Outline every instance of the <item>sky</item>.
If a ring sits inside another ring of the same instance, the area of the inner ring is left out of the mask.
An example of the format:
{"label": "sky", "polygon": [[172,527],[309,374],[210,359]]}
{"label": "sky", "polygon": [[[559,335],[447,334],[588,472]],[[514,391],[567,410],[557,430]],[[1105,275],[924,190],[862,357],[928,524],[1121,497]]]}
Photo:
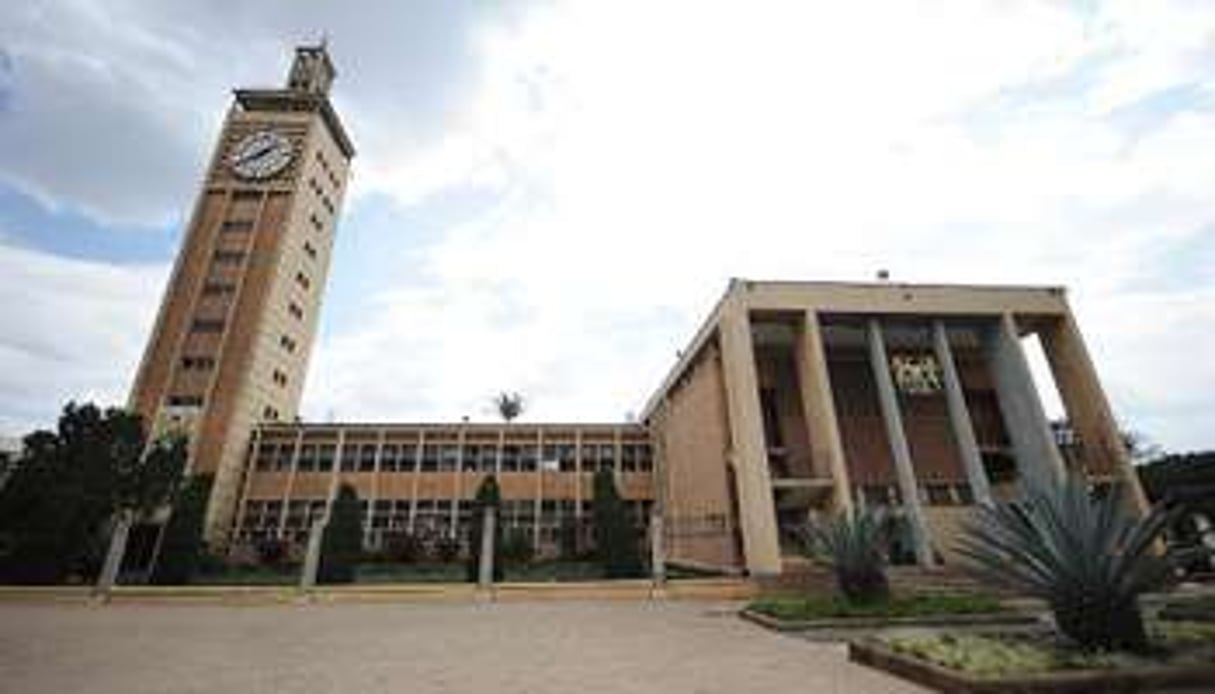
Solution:
{"label": "sky", "polygon": [[[1210,2],[763,2],[321,2],[317,0],[6,0],[0,33],[0,435],[48,425],[69,398],[124,403],[233,87],[280,85],[295,45],[326,36],[339,72],[332,98],[358,148],[302,405],[305,419],[373,421],[492,419],[490,397],[502,389],[525,393],[530,421],[618,420],[638,412],[732,277],[867,281],[883,268],[897,281],[1065,285],[1118,419],[1171,452],[1215,448],[1215,360],[1202,357],[1215,341],[1215,10]],[[1048,410],[1059,411],[1046,382]]]}

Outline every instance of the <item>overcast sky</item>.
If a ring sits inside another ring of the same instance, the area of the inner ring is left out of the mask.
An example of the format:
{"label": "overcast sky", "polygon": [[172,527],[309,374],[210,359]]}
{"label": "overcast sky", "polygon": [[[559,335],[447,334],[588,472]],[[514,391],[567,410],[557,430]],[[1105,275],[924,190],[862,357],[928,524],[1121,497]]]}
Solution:
{"label": "overcast sky", "polygon": [[617,420],[639,409],[731,277],[866,280],[882,267],[901,281],[1065,284],[1118,417],[1172,451],[1215,447],[1215,243],[1215,6],[1208,2],[655,2],[171,2],[163,0],[6,0],[0,19],[0,434],[48,424],[69,397],[123,403],[233,86],[278,86],[294,45],[327,33],[339,72],[333,98],[358,148],[302,409],[306,418],[347,420],[488,419],[488,397],[501,388],[529,395],[529,420]]}

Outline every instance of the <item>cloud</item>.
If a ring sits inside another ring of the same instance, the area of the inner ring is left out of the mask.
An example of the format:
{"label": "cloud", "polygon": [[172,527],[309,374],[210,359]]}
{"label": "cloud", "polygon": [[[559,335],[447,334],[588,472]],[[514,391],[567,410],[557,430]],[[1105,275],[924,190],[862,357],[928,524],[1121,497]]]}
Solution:
{"label": "cloud", "polygon": [[[432,154],[385,175],[362,185],[382,188],[408,207],[425,202],[399,180],[473,181],[497,194],[498,205],[428,241],[415,263],[418,276],[396,280],[358,310],[376,318],[321,345],[306,403],[357,418],[463,414],[499,386],[533,391],[537,416],[614,418],[646,397],[730,276],[857,279],[886,266],[901,280],[1067,284],[1121,417],[1133,425],[1145,421],[1171,446],[1204,446],[1195,415],[1166,422],[1154,413],[1175,409],[1215,414],[1199,394],[1215,385],[1215,376],[1155,362],[1150,344],[1170,343],[1180,324],[1193,325],[1179,351],[1208,334],[1192,296],[1210,291],[1210,276],[1178,288],[1159,251],[1209,233],[1214,209],[1205,190],[1215,171],[1204,150],[1215,116],[1201,99],[1153,100],[1154,95],[1180,87],[1201,96],[1212,61],[1205,46],[1215,24],[1210,13],[1142,15],[1143,5],[1101,4],[1088,13],[1046,3],[889,4],[690,6],[574,3],[544,7],[485,39],[475,97],[436,140]],[[412,364],[390,367],[387,386],[378,367],[389,352],[410,355]],[[1129,126],[1119,109],[1157,110]],[[1186,26],[1172,35],[1142,26]],[[1152,307],[1129,320],[1129,307]]]}
{"label": "cloud", "polygon": [[[24,3],[0,21],[0,38],[14,69],[0,84],[0,176],[51,204],[81,208],[99,218],[146,224],[184,213],[215,131],[225,89],[235,85],[275,83],[286,68],[288,46],[328,29],[339,72],[334,98],[360,150],[339,236],[323,330],[306,391],[304,412],[312,418],[374,419],[490,417],[485,403],[496,389],[523,390],[537,419],[614,419],[640,406],[731,277],[864,280],[883,267],[903,281],[1065,283],[1119,416],[1172,448],[1209,447],[1215,375],[1200,365],[1195,346],[1214,339],[1208,307],[1215,278],[1195,261],[1215,232],[1208,144],[1215,136],[1215,14],[1198,2],[1105,2],[1074,6],[1052,2],[657,3],[387,3],[355,12],[333,2]],[[78,145],[73,132],[111,132],[120,123],[127,131]]]}
{"label": "cloud", "polygon": [[88,400],[117,405],[124,404],[169,269],[166,265],[125,266],[61,258],[53,255],[0,245],[0,312],[6,324],[0,334],[0,431],[16,434],[53,423],[62,404],[70,400]]}

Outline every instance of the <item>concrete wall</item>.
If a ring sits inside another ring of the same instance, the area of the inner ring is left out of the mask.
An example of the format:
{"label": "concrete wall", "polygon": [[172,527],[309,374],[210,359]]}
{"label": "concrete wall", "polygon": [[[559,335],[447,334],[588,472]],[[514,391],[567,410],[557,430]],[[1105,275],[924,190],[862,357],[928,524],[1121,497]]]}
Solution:
{"label": "concrete wall", "polygon": [[671,389],[652,421],[657,448],[660,452],[664,510],[668,541],[667,550],[671,561],[732,569],[742,564],[735,533],[737,518],[732,507],[727,455],[729,446],[727,417],[720,355],[715,343],[707,346],[675,388]]}

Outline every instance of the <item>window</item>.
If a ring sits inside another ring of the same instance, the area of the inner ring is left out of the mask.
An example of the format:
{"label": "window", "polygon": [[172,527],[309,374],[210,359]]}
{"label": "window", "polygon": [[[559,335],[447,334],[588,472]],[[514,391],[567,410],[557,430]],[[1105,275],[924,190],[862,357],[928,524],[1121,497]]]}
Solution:
{"label": "window", "polygon": [[289,353],[294,353],[296,346],[295,340],[286,335],[280,335],[280,346]]}
{"label": "window", "polygon": [[220,229],[221,233],[232,234],[243,234],[251,232],[253,228],[253,221],[248,219],[237,219],[235,220],[228,220],[223,222]]}
{"label": "window", "polygon": [[309,444],[301,447],[297,464],[297,470],[301,472],[310,472],[316,470],[317,458],[317,447],[313,444]]}
{"label": "window", "polygon": [[203,405],[203,399],[201,395],[173,395],[168,397],[167,402],[169,406],[180,406],[178,407],[193,406],[195,407]]}
{"label": "window", "polygon": [[287,375],[283,372],[281,370],[275,369],[272,374],[272,378],[275,383],[281,387],[287,385],[288,379]]}
{"label": "window", "polygon": [[301,307],[294,302],[289,302],[288,310],[291,315],[298,320],[303,320],[303,311]]}
{"label": "window", "polygon": [[303,248],[305,252],[310,258],[315,259],[317,254],[317,252],[310,242],[304,241]]}
{"label": "window", "polygon": [[318,471],[325,472],[331,471],[333,468],[335,452],[335,447],[332,445],[320,445],[318,450],[317,467]]}
{"label": "window", "polygon": [[267,404],[263,410],[262,417],[264,420],[273,421],[277,421],[279,418],[279,414],[276,408]]}
{"label": "window", "polygon": [[310,280],[302,271],[297,273],[295,280],[304,290],[308,290],[310,287]]}
{"label": "window", "polygon": [[322,231],[323,227],[323,223],[317,216],[314,212],[310,216],[310,222],[316,231],[318,232]]}
{"label": "window", "polygon": [[192,332],[201,333],[221,333],[224,328],[224,321],[218,320],[197,319],[193,321],[191,328]]}
{"label": "window", "polygon": [[219,282],[208,282],[203,286],[202,293],[205,296],[223,296],[231,294],[235,292],[235,285],[231,283]]}
{"label": "window", "polygon": [[358,462],[358,470],[361,472],[369,472],[374,471],[375,467],[376,447],[374,444],[363,444],[359,447]]}
{"label": "window", "polygon": [[241,251],[236,251],[216,250],[213,255],[214,262],[218,264],[238,264],[242,262],[246,254]]}
{"label": "window", "polygon": [[204,371],[211,370],[215,365],[215,359],[208,356],[184,356],[181,360],[181,368],[184,370],[195,370]]}
{"label": "window", "polygon": [[382,446],[381,457],[381,471],[394,472],[398,470],[399,445],[395,444],[386,444]]}
{"label": "window", "polygon": [[445,445],[440,448],[439,455],[439,471],[453,471],[457,469],[460,454],[459,447],[455,445]]}

